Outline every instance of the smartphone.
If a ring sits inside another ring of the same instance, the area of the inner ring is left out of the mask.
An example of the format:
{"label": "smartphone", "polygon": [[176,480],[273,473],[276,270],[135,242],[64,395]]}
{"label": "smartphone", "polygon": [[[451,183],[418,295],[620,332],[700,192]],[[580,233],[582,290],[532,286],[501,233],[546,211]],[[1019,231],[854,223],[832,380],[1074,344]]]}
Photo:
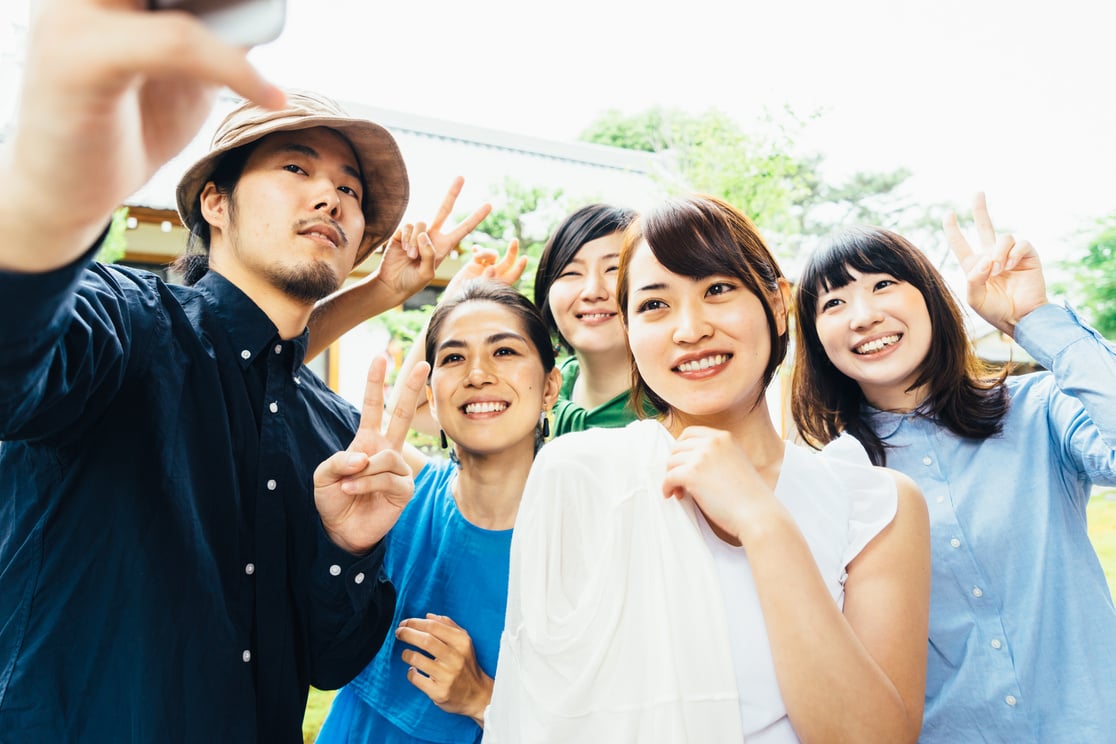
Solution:
{"label": "smartphone", "polygon": [[148,8],[152,10],[177,10],[194,14],[218,36],[228,43],[240,46],[255,46],[275,40],[280,34],[284,26],[286,13],[286,0],[149,0]]}

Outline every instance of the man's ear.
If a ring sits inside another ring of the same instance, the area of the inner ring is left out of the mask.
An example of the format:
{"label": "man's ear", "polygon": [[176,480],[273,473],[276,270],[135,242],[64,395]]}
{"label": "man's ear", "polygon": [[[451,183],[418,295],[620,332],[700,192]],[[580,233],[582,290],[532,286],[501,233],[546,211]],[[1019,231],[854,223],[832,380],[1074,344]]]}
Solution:
{"label": "man's ear", "polygon": [[200,208],[202,216],[212,229],[227,230],[229,196],[218,191],[214,182],[209,181],[203,188],[199,198]]}

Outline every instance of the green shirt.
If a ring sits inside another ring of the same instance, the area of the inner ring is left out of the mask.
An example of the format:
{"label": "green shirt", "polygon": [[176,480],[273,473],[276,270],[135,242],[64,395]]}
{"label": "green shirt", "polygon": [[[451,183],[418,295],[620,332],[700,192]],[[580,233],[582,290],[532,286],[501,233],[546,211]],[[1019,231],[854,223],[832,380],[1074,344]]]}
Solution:
{"label": "green shirt", "polygon": [[625,391],[607,402],[592,409],[587,409],[571,400],[573,389],[579,373],[579,367],[576,357],[571,356],[561,365],[562,379],[559,398],[553,409],[553,436],[559,436],[569,432],[580,431],[591,428],[620,428],[637,419],[629,403],[629,393]]}

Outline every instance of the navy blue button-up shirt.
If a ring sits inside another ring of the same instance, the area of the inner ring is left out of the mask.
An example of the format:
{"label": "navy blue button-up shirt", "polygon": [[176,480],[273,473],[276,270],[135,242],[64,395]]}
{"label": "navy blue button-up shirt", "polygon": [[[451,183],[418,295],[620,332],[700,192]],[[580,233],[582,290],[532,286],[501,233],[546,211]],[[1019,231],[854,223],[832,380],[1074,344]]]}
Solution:
{"label": "navy blue button-up shirt", "polygon": [[230,282],[211,271],[194,287],[170,286],[149,273],[88,263],[88,259],[39,276],[0,273],[0,642],[0,742],[299,742],[308,685],[336,688],[355,676],[375,655],[393,615],[394,590],[381,573],[382,547],[359,559],[339,549],[324,534],[313,502],[312,471],[324,458],[350,444],[359,414],[302,365],[307,336],[284,342],[262,310]]}

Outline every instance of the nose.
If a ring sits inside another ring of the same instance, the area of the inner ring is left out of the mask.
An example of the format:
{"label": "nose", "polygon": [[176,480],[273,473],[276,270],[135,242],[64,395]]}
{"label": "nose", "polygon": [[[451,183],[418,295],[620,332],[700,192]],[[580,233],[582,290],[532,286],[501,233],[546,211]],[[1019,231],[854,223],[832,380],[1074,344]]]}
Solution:
{"label": "nose", "polygon": [[591,271],[586,274],[585,284],[582,289],[582,296],[587,300],[603,300],[610,297],[614,287],[610,285],[609,278],[603,272]]}
{"label": "nose", "polygon": [[464,382],[467,387],[481,387],[494,383],[494,377],[491,371],[483,361],[478,360],[471,365],[465,378]]}
{"label": "nose", "polygon": [[338,217],[340,211],[341,201],[336,186],[331,179],[324,178],[318,180],[317,188],[314,199],[315,203],[314,210],[317,212],[323,212],[334,218]]}
{"label": "nose", "polygon": [[861,330],[869,328],[877,324],[883,320],[883,313],[873,301],[869,298],[855,298],[851,303],[851,312],[849,316],[850,326],[855,330]]}
{"label": "nose", "polygon": [[682,303],[678,308],[676,317],[677,321],[673,335],[674,342],[680,344],[691,344],[696,343],[712,335],[713,331],[712,326],[708,321],[701,306],[689,303]]}

